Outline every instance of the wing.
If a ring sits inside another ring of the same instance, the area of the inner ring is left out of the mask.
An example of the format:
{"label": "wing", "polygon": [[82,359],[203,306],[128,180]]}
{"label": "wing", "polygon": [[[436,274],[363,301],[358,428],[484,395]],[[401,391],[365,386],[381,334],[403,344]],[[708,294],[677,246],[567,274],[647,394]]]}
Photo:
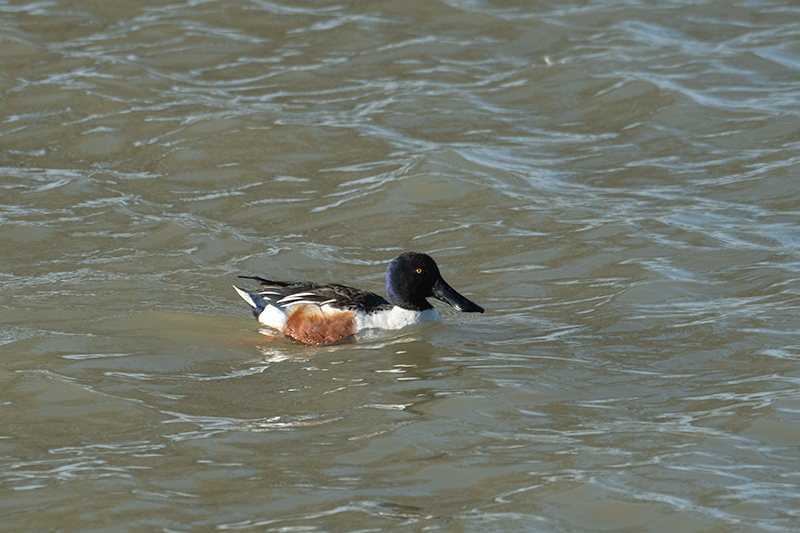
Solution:
{"label": "wing", "polygon": [[366,312],[371,312],[384,309],[390,309],[394,306],[377,294],[347,286],[335,284],[319,284],[311,282],[289,282],[273,281],[257,276],[239,276],[240,278],[256,280],[261,286],[262,290],[256,293],[268,303],[275,306],[285,308],[297,304],[314,304],[320,306],[327,305],[334,308],[344,310],[358,310]]}

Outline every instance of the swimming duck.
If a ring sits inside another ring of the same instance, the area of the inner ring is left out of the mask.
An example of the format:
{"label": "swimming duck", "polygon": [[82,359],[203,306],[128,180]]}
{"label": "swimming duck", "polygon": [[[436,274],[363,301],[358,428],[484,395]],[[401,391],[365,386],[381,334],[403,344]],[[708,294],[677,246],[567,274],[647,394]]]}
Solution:
{"label": "swimming duck", "polygon": [[261,284],[261,290],[254,292],[234,285],[235,290],[252,308],[253,313],[259,322],[296,340],[309,345],[325,345],[353,336],[363,330],[375,328],[392,330],[440,318],[439,314],[427,299],[432,296],[463,312],[484,312],[483,308],[458,293],[442,277],[434,260],[425,253],[406,252],[389,262],[386,275],[386,291],[388,300],[374,293],[339,284],[319,284],[311,282],[283,282],[269,280],[259,276],[238,276],[244,279],[251,279]]}

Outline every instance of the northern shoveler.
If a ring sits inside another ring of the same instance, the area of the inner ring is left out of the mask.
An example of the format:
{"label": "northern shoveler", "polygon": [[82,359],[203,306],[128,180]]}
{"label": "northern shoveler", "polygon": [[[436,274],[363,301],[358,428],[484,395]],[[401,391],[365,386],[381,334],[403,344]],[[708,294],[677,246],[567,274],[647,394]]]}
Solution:
{"label": "northern shoveler", "polygon": [[396,329],[429,320],[439,320],[439,313],[426,299],[433,296],[460,311],[484,313],[484,309],[455,291],[442,277],[434,260],[426,254],[409,252],[392,259],[388,267],[386,277],[386,290],[389,300],[371,292],[336,284],[320,284],[309,282],[285,282],[273,281],[257,276],[238,276],[259,282],[263,290],[254,293],[234,285],[235,290],[253,309],[253,313],[259,322],[301,342],[313,345],[329,344],[351,336],[362,330],[371,328]]}

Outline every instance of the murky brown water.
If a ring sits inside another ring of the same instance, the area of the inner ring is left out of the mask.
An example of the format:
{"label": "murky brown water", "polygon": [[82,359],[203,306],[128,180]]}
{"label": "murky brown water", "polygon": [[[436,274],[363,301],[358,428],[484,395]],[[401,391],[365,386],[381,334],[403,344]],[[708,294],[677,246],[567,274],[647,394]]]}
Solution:
{"label": "murky brown water", "polygon": [[[800,11],[790,3],[498,2],[331,2],[195,1],[182,3],[58,1],[0,3],[0,285],[0,528],[10,531],[383,531],[794,531],[800,528],[800,231],[798,225],[800,150]],[[452,285],[488,309],[486,315],[465,315],[440,307],[444,322],[343,346],[316,349],[265,337],[231,286],[239,273],[342,282],[383,293],[384,263],[405,249],[430,252]]]}

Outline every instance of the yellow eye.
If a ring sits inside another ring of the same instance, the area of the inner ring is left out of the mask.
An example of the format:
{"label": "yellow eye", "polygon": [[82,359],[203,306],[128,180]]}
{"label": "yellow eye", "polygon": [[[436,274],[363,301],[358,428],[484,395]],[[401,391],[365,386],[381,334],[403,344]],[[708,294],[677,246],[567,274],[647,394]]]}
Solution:
{"label": "yellow eye", "polygon": [[416,271],[417,274],[421,274],[422,273],[422,269],[421,268],[417,268]]}

